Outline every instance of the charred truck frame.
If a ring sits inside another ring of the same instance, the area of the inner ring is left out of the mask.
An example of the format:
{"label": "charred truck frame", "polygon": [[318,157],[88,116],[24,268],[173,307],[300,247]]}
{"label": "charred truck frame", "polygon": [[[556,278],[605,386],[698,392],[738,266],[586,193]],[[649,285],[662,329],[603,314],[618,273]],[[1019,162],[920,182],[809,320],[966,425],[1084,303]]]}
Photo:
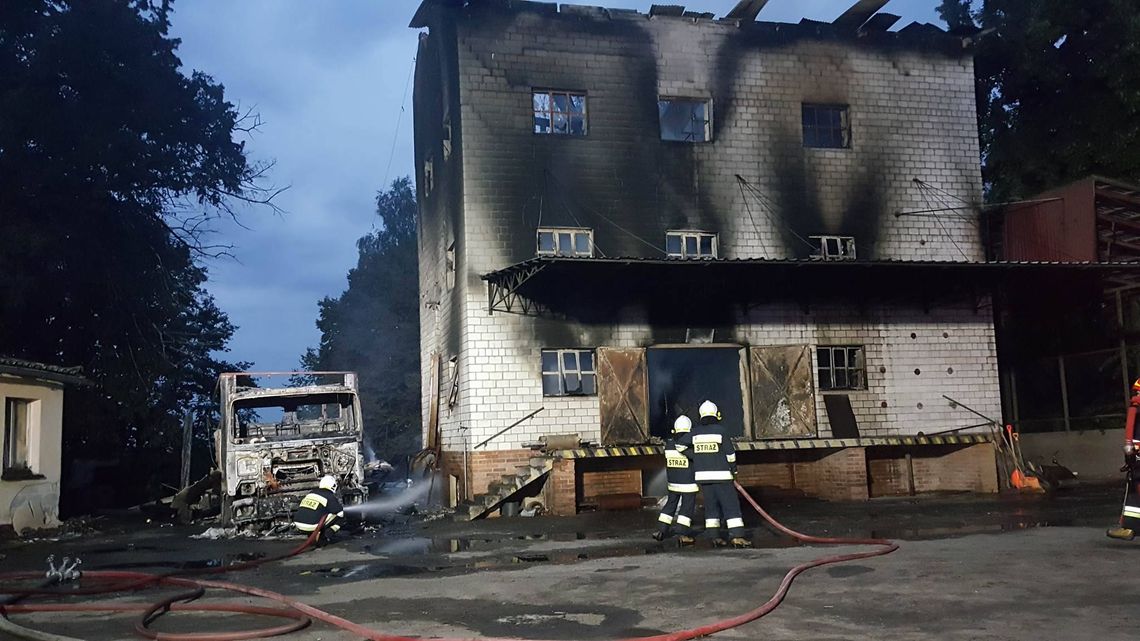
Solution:
{"label": "charred truck frame", "polygon": [[[302,498],[317,487],[322,476],[333,475],[339,480],[339,492],[345,506],[362,502],[368,497],[363,482],[363,427],[356,374],[352,372],[292,372],[288,373],[225,373],[219,379],[221,419],[217,440],[219,467],[222,472],[222,518],[224,523],[242,526],[289,521]],[[292,387],[258,387],[255,383],[276,376],[294,376]]]}
{"label": "charred truck frame", "polygon": [[[959,405],[1000,419],[1001,405],[992,302],[995,288],[1025,287],[1053,277],[1052,266],[988,261],[976,210],[982,202],[972,55],[967,39],[921,23],[889,32],[899,16],[879,12],[886,0],[862,0],[831,22],[757,22],[764,0],[744,0],[726,17],[657,5],[649,12],[511,0],[425,0],[410,25],[421,30],[414,94],[420,269],[423,418],[426,443],[437,443],[455,501],[474,500],[476,516],[519,487],[543,478],[547,510],[564,514],[617,497],[657,495],[664,489],[659,441],[678,412],[693,412],[704,397],[717,401],[736,436],[743,483],[844,500],[938,490],[997,491],[995,461],[986,426]],[[536,455],[530,444],[566,434],[572,443]]]}

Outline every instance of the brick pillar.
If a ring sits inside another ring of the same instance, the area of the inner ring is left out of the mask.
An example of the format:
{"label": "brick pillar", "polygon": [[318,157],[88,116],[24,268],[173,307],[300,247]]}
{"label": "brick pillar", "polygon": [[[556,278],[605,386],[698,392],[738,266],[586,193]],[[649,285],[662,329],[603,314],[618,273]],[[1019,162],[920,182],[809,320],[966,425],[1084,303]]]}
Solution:
{"label": "brick pillar", "polygon": [[553,467],[545,487],[545,504],[549,514],[557,516],[571,516],[577,513],[576,482],[576,459],[558,459],[554,461]]}
{"label": "brick pillar", "polygon": [[795,485],[809,495],[829,500],[868,500],[869,494],[865,447],[851,447],[831,452],[814,461],[794,462]]}

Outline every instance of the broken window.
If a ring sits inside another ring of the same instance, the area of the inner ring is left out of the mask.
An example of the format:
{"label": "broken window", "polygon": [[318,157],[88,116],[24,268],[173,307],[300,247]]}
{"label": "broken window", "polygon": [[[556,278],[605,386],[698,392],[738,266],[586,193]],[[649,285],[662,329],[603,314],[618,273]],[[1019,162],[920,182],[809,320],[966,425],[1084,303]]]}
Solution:
{"label": "broken window", "polygon": [[256,397],[238,400],[233,403],[237,418],[234,437],[238,439],[256,439],[260,441],[279,441],[333,437],[356,434],[356,420],[353,394],[328,393],[297,396],[270,396],[262,398]]}
{"label": "broken window", "polygon": [[15,398],[5,398],[4,442],[2,471],[8,477],[10,472],[25,473],[31,473],[28,456],[30,435],[30,410],[34,401]]}
{"label": "broken window", "polygon": [[714,233],[695,231],[667,231],[666,236],[666,252],[669,258],[718,258],[718,236]]}
{"label": "broken window", "polygon": [[548,396],[588,395],[596,394],[596,374],[594,364],[594,351],[587,349],[567,349],[555,350],[541,350],[543,395]]}
{"label": "broken window", "polygon": [[818,346],[817,351],[817,364],[820,391],[839,390],[859,390],[866,389],[865,375],[864,348],[860,346]]}
{"label": "broken window", "polygon": [[450,291],[454,288],[456,275],[456,259],[455,244],[453,241],[448,247],[446,251],[445,280],[446,289]]}
{"label": "broken window", "polygon": [[856,260],[856,247],[854,237],[842,236],[810,236],[810,240],[814,246],[814,251],[810,258],[821,260],[834,261],[839,260]]}
{"label": "broken window", "polygon": [[848,105],[830,105],[802,104],[803,146],[810,148],[849,148],[851,144],[851,134]]}
{"label": "broken window", "polygon": [[537,256],[548,256],[593,257],[593,244],[592,229],[582,228],[539,228],[537,232]]}
{"label": "broken window", "polygon": [[694,142],[706,142],[711,140],[711,132],[710,105],[709,101],[701,99],[669,98],[660,98],[658,104],[661,136],[662,140],[671,141]]}
{"label": "broken window", "polygon": [[586,136],[587,130],[586,94],[564,91],[551,91],[543,90],[532,92],[532,99],[534,118],[534,133],[577,136]]}
{"label": "broken window", "polygon": [[432,193],[434,186],[434,165],[433,160],[429,158],[424,162],[423,177],[424,175],[423,190],[423,196],[425,199]]}

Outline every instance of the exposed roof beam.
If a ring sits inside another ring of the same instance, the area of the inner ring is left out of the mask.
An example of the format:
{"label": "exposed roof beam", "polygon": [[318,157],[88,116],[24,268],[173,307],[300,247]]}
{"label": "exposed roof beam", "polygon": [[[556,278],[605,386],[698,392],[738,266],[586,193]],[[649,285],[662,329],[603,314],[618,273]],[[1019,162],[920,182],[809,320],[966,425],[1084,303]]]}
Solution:
{"label": "exposed roof beam", "polygon": [[832,22],[837,26],[849,28],[853,30],[857,29],[870,19],[874,14],[885,6],[889,0],[857,0],[855,4],[853,5]]}
{"label": "exposed roof beam", "polygon": [[651,6],[649,13],[650,16],[666,16],[679,17],[684,14],[685,8],[683,5],[657,5],[655,4]]}
{"label": "exposed roof beam", "polygon": [[1101,189],[1097,189],[1095,193],[1096,198],[1102,198],[1114,202],[1129,205],[1133,208],[1140,208],[1140,197],[1132,196],[1127,194]]}
{"label": "exposed roof beam", "polygon": [[742,22],[754,22],[769,0],[740,0],[737,5],[724,17],[729,20],[739,20]]}
{"label": "exposed roof beam", "polygon": [[888,30],[901,19],[901,16],[883,12],[885,13],[878,13],[873,16],[863,24],[860,30],[866,32],[884,32]]}
{"label": "exposed roof beam", "polygon": [[1140,222],[1126,219],[1115,218],[1107,215],[1098,213],[1097,216],[1098,220],[1108,224],[1114,224],[1121,228],[1140,233]]}

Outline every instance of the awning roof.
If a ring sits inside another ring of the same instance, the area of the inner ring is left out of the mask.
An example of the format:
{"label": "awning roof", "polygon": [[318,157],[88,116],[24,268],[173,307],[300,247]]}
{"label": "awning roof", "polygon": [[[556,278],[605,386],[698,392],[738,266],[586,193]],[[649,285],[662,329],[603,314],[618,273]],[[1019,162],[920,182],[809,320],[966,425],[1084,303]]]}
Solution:
{"label": "awning roof", "polygon": [[669,306],[715,302],[749,305],[791,300],[807,305],[830,300],[859,301],[908,299],[916,303],[933,304],[942,299],[985,295],[1001,288],[1053,288],[1096,282],[1100,279],[1140,276],[1140,263],[883,261],[826,261],[806,259],[732,259],[696,260],[653,258],[595,258],[537,257],[481,276],[489,285],[489,310],[529,314],[547,311],[579,314],[585,310],[616,310],[633,301]]}

